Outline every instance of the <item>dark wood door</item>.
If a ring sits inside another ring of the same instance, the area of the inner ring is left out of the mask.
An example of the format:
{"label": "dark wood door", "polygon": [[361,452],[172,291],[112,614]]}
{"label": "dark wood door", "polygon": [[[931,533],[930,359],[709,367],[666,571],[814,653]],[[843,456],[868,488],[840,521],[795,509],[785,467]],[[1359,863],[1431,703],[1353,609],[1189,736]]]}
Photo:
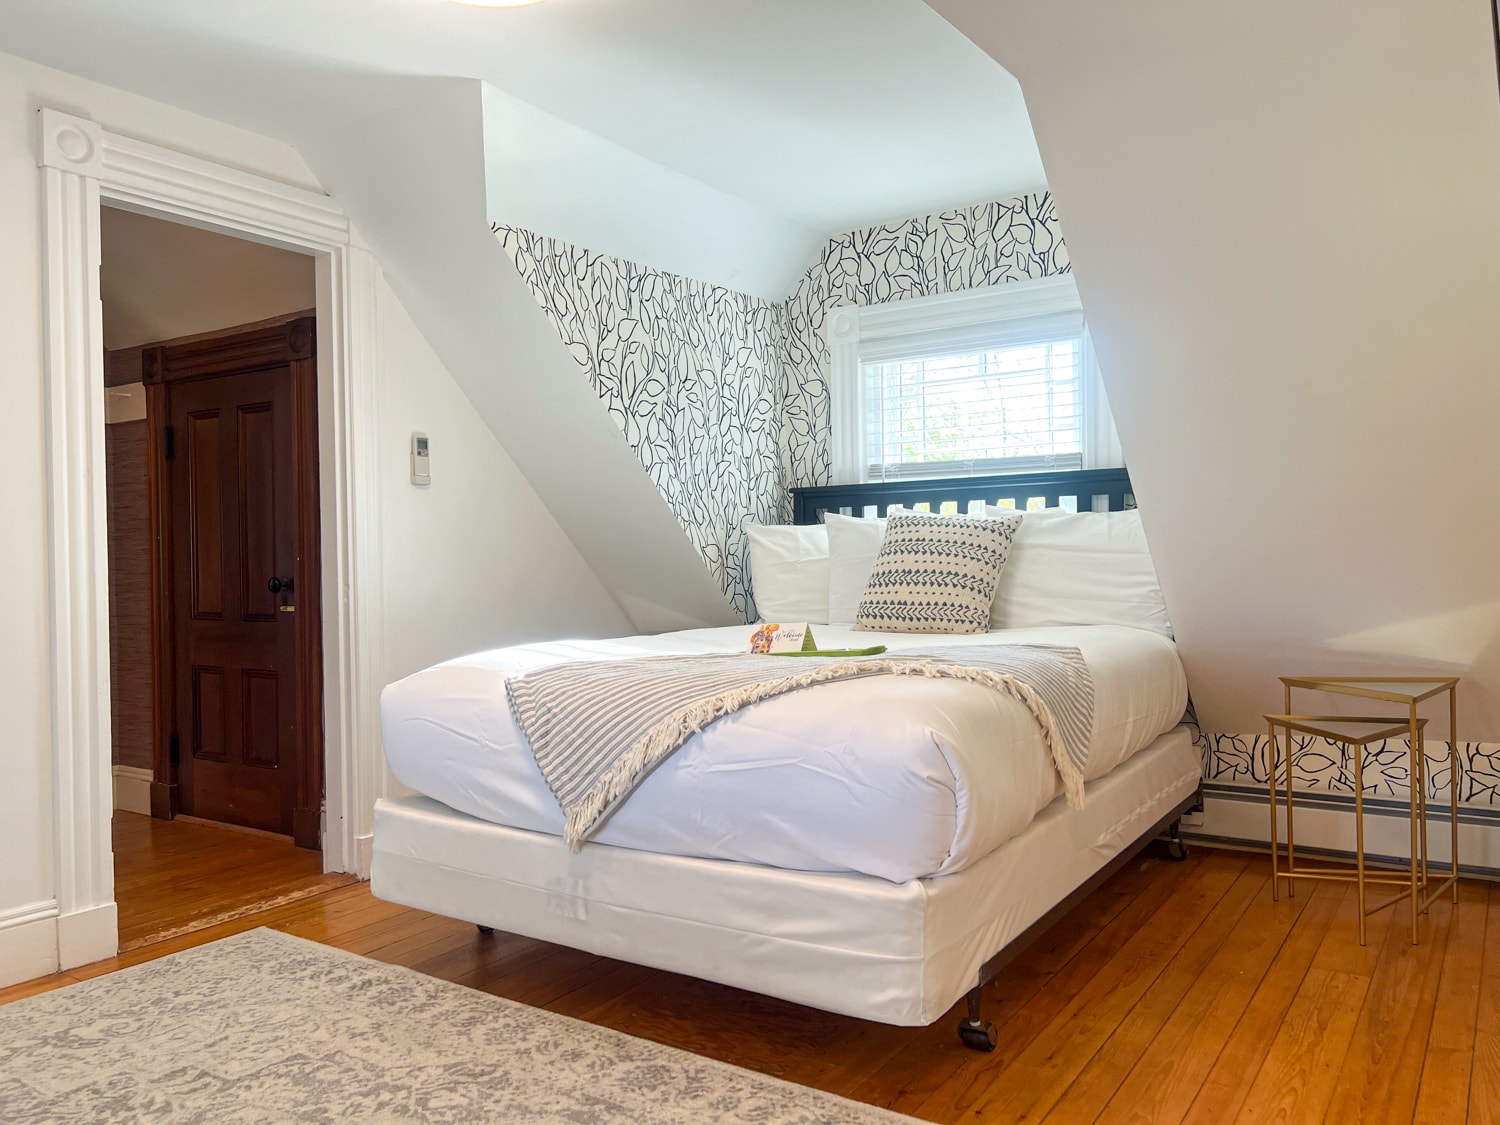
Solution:
{"label": "dark wood door", "polygon": [[292,835],[304,846],[316,846],[321,789],[321,682],[316,622],[316,462],[308,413],[315,408],[310,367],[301,372],[297,359],[246,346],[237,353],[221,338],[210,348],[163,349],[157,365],[163,417],[160,545],[165,626],[157,631],[169,653],[161,669],[171,688],[158,710],[168,751],[164,765],[177,812]]}

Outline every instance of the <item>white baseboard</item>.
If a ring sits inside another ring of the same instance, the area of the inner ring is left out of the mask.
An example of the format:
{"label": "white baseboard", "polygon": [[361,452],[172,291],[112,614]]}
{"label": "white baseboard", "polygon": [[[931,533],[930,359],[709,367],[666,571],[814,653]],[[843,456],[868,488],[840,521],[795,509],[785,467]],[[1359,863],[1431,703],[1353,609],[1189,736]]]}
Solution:
{"label": "white baseboard", "polygon": [[104,905],[57,917],[56,954],[59,967],[64,970],[115,956],[118,951],[118,921],[116,904],[111,902]]}
{"label": "white baseboard", "polygon": [[[1202,827],[1184,826],[1184,836],[1241,844],[1269,846],[1270,827],[1266,793],[1250,789],[1232,789],[1226,786],[1205,790]],[[1295,794],[1296,846],[1313,851],[1352,856],[1355,846],[1355,823],[1352,798],[1341,795]],[[1459,846],[1461,869],[1476,875],[1500,877],[1500,814],[1489,808],[1461,807],[1459,815]],[[1365,809],[1365,844],[1367,857],[1405,861],[1411,852],[1410,822],[1403,801],[1368,801]],[[1447,805],[1429,805],[1429,858],[1443,866],[1451,860],[1450,834]],[[1278,840],[1285,846],[1285,813],[1282,807],[1278,820]]]}
{"label": "white baseboard", "polygon": [[112,767],[113,795],[113,809],[150,816],[151,812],[150,786],[153,780],[153,770],[119,765]]}
{"label": "white baseboard", "polygon": [[30,904],[0,913],[0,988],[57,972],[59,968],[57,936],[57,904],[54,899]]}

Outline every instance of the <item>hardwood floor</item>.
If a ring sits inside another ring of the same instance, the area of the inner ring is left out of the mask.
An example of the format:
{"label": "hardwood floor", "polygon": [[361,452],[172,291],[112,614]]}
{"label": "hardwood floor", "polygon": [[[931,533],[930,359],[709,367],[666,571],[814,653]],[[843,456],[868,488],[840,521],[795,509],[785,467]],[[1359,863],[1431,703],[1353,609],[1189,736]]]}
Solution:
{"label": "hardwood floor", "polygon": [[[1006,970],[985,1004],[1001,1038],[993,1055],[962,1049],[955,1032],[957,1009],[929,1028],[895,1028],[832,1015],[665,972],[649,970],[510,935],[480,936],[472,925],[380,902],[362,885],[349,885],[130,951],[116,958],[0,992],[4,1003],[262,924],[602,1025],[935,1121],[1363,1121],[1500,1121],[1500,887],[1473,881],[1461,885],[1462,904],[1436,903],[1416,948],[1389,911],[1372,917],[1367,948],[1356,943],[1354,894],[1341,884],[1319,884],[1272,903],[1267,858],[1199,847],[1183,865],[1150,856],[1132,862]],[[137,887],[172,893],[143,869]],[[240,838],[248,857],[257,840]]]}
{"label": "hardwood floor", "polygon": [[290,838],[180,818],[171,822],[117,810],[113,820],[115,876],[121,948],[126,951],[151,942],[189,932],[267,905],[278,905],[354,882],[352,875],[323,875],[321,853],[295,847]]}

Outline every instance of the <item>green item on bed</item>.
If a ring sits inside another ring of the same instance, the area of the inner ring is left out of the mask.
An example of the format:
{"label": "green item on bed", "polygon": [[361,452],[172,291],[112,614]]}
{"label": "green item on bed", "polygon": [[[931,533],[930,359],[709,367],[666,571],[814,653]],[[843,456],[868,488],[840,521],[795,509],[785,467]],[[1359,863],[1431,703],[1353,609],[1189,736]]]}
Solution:
{"label": "green item on bed", "polygon": [[768,655],[830,657],[836,658],[877,655],[886,651],[886,647],[882,645],[860,648],[823,649],[817,646],[811,626],[807,623],[762,623],[756,627],[750,642],[750,654]]}
{"label": "green item on bed", "polygon": [[783,656],[806,657],[845,657],[878,655],[888,651],[884,644],[861,648],[823,649],[809,649],[796,652],[786,652],[773,654]]}

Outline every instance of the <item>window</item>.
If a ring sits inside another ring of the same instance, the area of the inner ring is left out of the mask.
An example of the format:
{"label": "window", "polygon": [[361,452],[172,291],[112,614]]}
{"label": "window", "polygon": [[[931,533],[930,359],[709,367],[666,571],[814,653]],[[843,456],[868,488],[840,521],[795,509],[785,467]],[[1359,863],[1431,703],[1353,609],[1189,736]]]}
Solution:
{"label": "window", "polygon": [[896,359],[861,364],[867,407],[866,447],[870,478],[1082,468],[1084,323],[1079,315],[1031,327],[1005,338],[947,354],[910,354]]}
{"label": "window", "polygon": [[1074,284],[1067,276],[1024,282],[886,305],[843,308],[830,317],[835,481],[867,480],[1105,467],[1122,463]]}

